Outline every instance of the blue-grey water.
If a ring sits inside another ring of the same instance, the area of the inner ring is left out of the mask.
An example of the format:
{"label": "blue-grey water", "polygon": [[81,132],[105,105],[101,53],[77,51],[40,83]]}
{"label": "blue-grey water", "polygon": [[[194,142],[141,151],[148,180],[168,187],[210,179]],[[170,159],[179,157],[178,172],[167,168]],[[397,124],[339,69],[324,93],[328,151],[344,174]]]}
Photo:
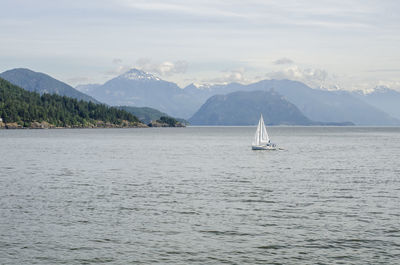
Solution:
{"label": "blue-grey water", "polygon": [[269,127],[271,139],[286,150],[279,151],[252,151],[250,147],[255,127],[190,127],[186,128],[35,130],[0,130],[0,264],[257,264],[399,264],[400,257],[400,128],[326,127]]}

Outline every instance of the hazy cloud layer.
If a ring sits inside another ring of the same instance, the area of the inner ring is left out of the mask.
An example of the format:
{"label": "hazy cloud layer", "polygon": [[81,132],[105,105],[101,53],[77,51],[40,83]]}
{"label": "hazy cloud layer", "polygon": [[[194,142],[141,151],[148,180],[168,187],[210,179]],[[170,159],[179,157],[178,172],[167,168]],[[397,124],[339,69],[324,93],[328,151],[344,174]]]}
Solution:
{"label": "hazy cloud layer", "polygon": [[377,82],[377,86],[379,87],[380,86],[387,87],[392,89],[399,90],[400,92],[400,81],[394,80],[381,80]]}
{"label": "hazy cloud layer", "polygon": [[[101,83],[114,74],[121,73],[133,66],[166,77],[171,81],[185,84],[192,77],[200,80],[213,79],[249,82],[251,76],[260,76],[267,72],[299,78],[299,70],[306,81],[314,80],[316,84],[324,81],[323,73],[314,73],[312,69],[323,69],[327,72],[338,74],[344,87],[359,85],[375,86],[379,82],[387,80],[394,84],[400,79],[398,73],[390,69],[400,69],[400,3],[396,0],[350,0],[346,1],[314,0],[303,1],[293,0],[250,0],[246,1],[176,0],[92,0],[82,1],[60,0],[3,0],[1,5],[0,28],[0,72],[17,67],[26,67],[66,79],[70,77],[86,75],[93,81]],[[239,71],[221,73],[219,69],[236,69],[247,68],[246,77]],[[300,64],[302,70],[280,68]],[[333,82],[328,77],[324,83]],[[153,60],[139,59],[148,57]],[[343,79],[345,75],[353,77]],[[187,70],[190,61],[190,71]]]}
{"label": "hazy cloud layer", "polygon": [[273,62],[276,65],[293,64],[294,62],[294,61],[288,58],[281,58]]}
{"label": "hazy cloud layer", "polygon": [[249,81],[245,76],[245,69],[243,68],[238,68],[240,69],[229,70],[221,72],[224,74],[221,76],[216,78],[208,79],[203,80],[203,83],[218,84],[225,84],[234,82],[239,83],[248,83]]}
{"label": "hazy cloud layer", "polygon": [[123,62],[122,59],[118,58],[114,58],[112,62],[115,64],[121,64]]}

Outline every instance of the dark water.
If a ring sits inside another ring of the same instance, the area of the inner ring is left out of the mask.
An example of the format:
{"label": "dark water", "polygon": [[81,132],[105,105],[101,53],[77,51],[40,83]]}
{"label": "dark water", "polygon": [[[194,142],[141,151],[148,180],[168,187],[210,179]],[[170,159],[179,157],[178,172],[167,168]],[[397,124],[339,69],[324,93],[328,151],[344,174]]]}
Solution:
{"label": "dark water", "polygon": [[400,259],[400,128],[377,128],[275,127],[269,129],[271,137],[286,151],[250,151],[250,145],[256,128],[236,128],[135,129],[41,130],[0,130],[0,264],[258,264],[398,264]]}

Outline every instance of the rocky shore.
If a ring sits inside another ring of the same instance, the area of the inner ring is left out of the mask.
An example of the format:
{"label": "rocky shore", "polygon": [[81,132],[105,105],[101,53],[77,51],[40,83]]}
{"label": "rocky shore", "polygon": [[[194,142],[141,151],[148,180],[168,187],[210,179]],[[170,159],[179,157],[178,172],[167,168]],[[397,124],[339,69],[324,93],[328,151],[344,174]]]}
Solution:
{"label": "rocky shore", "polygon": [[148,125],[148,127],[184,127],[186,126],[178,122],[172,125],[170,124],[157,121],[151,121]]}
{"label": "rocky shore", "polygon": [[45,121],[39,122],[35,121],[29,124],[29,126],[24,126],[15,122],[11,123],[8,123],[0,122],[0,129],[41,129],[74,128],[147,128],[148,126],[142,123],[134,122],[130,122],[125,120],[118,124],[114,124],[107,122],[100,121],[96,121],[96,123],[92,123],[86,124],[58,127]]}

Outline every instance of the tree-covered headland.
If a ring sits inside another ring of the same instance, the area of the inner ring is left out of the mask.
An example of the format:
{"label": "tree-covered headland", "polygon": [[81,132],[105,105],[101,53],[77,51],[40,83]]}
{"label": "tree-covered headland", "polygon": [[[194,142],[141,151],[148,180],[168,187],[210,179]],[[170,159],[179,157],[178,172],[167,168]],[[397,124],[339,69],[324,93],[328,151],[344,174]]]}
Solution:
{"label": "tree-covered headland", "polygon": [[140,127],[144,126],[137,117],[126,111],[100,104],[89,102],[52,94],[46,94],[40,95],[34,92],[30,92],[12,84],[4,79],[0,78],[0,117],[3,124],[16,124],[20,127],[31,127],[38,124],[48,124],[49,127]]}

